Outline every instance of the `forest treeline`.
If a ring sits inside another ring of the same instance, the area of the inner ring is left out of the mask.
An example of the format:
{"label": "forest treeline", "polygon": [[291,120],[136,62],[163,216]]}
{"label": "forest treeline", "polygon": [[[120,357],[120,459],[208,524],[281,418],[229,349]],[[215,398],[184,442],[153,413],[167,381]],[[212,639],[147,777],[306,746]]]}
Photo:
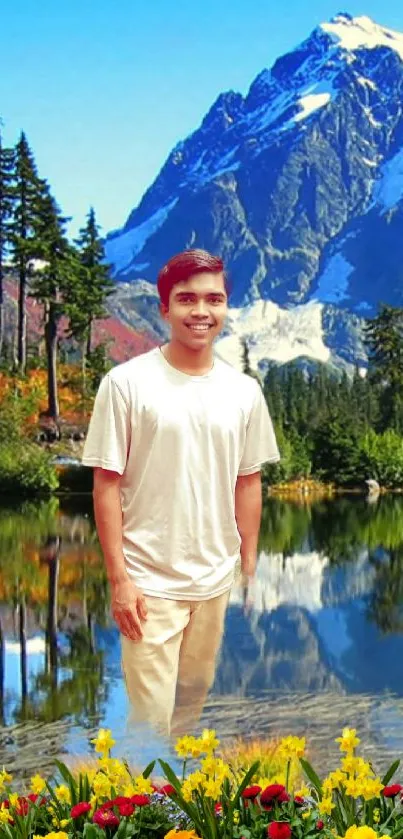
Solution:
{"label": "forest treeline", "polygon": [[[69,219],[63,215],[47,181],[39,175],[34,155],[23,132],[15,147],[9,148],[0,143],[0,492],[53,492],[59,485],[51,453],[39,445],[36,424],[39,412],[56,421],[60,419],[60,389],[70,387],[70,398],[86,423],[100,377],[110,365],[105,346],[93,346],[94,321],[106,316],[105,302],[114,289],[94,209],[90,207],[86,220],[75,241],[69,240],[66,230]],[[381,304],[377,316],[366,321],[364,337],[368,353],[368,371],[356,370],[353,377],[306,358],[284,365],[270,363],[261,382],[275,425],[281,456],[281,463],[263,468],[265,482],[274,483],[309,477],[349,487],[363,484],[366,479],[373,478],[388,487],[403,487],[403,309]],[[28,298],[33,298],[40,304],[43,315],[42,330],[37,342],[45,347],[44,357],[34,352],[27,356]],[[4,314],[7,280],[12,275],[18,290],[15,334],[6,333]],[[60,352],[66,338],[74,349],[75,363],[58,369]],[[244,373],[258,375],[250,368],[248,343],[242,339],[240,348]],[[46,376],[46,399],[38,384],[40,371]],[[61,341],[61,320],[65,338]]]}

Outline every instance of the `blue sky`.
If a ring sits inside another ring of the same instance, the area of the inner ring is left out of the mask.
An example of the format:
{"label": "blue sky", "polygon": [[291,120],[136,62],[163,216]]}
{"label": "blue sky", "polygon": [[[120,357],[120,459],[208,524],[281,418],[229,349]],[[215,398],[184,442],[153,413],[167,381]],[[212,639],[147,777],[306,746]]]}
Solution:
{"label": "blue sky", "polygon": [[256,74],[305,38],[317,24],[344,10],[353,15],[366,14],[388,27],[403,31],[403,3],[399,0],[352,0],[349,5],[325,0],[290,0],[281,4],[276,0],[144,0],[15,0],[2,8],[0,47],[2,70],[0,76],[0,112],[5,142],[14,143],[23,128],[35,153],[41,176],[47,178],[64,213],[74,217],[69,231],[74,235],[92,203],[104,232],[122,225],[160,169],[173,146],[197,127],[219,93],[232,88],[245,94]]}

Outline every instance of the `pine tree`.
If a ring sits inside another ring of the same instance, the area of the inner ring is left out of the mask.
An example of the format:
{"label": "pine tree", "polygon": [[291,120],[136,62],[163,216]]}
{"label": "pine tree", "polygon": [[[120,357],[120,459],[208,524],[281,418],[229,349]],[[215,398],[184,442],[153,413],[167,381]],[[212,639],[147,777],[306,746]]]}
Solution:
{"label": "pine tree", "polygon": [[14,154],[13,149],[3,147],[1,133],[0,134],[0,358],[2,354],[4,335],[4,269],[9,233],[8,227],[13,205],[12,184],[14,161]]}
{"label": "pine tree", "polygon": [[386,305],[381,305],[378,315],[373,319],[368,320],[365,329],[365,341],[369,351],[368,355],[369,375],[371,381],[382,386],[381,410],[382,414],[382,430],[393,428],[399,432],[403,432],[403,309]]}
{"label": "pine tree", "polygon": [[17,360],[20,371],[24,374],[26,366],[27,321],[26,304],[30,274],[30,264],[38,255],[38,251],[35,225],[37,216],[39,196],[44,187],[44,182],[39,179],[33,154],[23,131],[16,146],[15,173],[15,180],[12,191],[14,200],[13,217],[10,225],[13,261],[18,274],[19,282],[18,311],[17,340]]}
{"label": "pine tree", "polygon": [[94,320],[108,316],[104,306],[106,298],[114,291],[115,286],[110,277],[110,268],[105,262],[105,251],[99,232],[94,209],[91,207],[87,216],[87,224],[79,230],[79,235],[75,243],[79,251],[80,268],[77,285],[74,290],[74,299],[69,309],[71,334],[82,343],[83,363],[83,371],[85,372],[86,362],[91,354],[93,325]]}
{"label": "pine tree", "polygon": [[65,232],[65,226],[68,220],[62,216],[56,203],[47,186],[43,186],[41,196],[37,203],[37,215],[35,221],[35,230],[37,238],[38,255],[43,261],[43,267],[36,271],[33,277],[30,294],[44,306],[44,329],[48,378],[48,415],[56,420],[59,414],[57,382],[58,334],[58,325],[61,317],[66,311],[78,266],[75,262],[74,250],[68,241]]}

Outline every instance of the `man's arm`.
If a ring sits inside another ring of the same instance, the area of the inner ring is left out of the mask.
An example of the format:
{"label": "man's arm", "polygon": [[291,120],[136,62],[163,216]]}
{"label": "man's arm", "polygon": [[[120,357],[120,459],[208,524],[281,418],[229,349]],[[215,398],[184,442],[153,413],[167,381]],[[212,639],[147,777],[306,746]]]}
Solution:
{"label": "man's arm", "polygon": [[95,518],[98,536],[104,556],[108,578],[111,589],[111,605],[114,618],[121,632],[133,640],[139,640],[142,636],[141,621],[146,619],[147,611],[144,596],[131,580],[126,569],[122,544],[122,513],[120,495],[120,477],[119,473],[99,468],[94,468],[94,487],[93,494]]}
{"label": "man's arm", "polygon": [[250,475],[238,476],[235,489],[235,514],[237,525],[241,538],[241,570],[244,577],[251,578],[255,573],[257,561],[257,552],[262,510],[262,496],[261,475],[259,471]]}

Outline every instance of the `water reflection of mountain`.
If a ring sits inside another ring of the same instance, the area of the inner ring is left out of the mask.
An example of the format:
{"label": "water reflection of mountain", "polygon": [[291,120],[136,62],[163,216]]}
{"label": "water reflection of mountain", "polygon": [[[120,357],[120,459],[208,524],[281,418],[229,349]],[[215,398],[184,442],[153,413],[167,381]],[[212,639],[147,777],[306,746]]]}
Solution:
{"label": "water reflection of mountain", "polygon": [[369,619],[377,568],[367,550],[361,549],[354,562],[332,567],[327,558],[314,552],[289,556],[262,553],[260,557],[254,607],[249,616],[243,612],[241,592],[233,591],[228,612],[219,666],[214,687],[215,694],[256,695],[263,691],[328,691],[374,693],[390,691],[403,696],[403,671],[396,665],[403,655],[403,635],[395,631],[383,636],[377,624]]}

